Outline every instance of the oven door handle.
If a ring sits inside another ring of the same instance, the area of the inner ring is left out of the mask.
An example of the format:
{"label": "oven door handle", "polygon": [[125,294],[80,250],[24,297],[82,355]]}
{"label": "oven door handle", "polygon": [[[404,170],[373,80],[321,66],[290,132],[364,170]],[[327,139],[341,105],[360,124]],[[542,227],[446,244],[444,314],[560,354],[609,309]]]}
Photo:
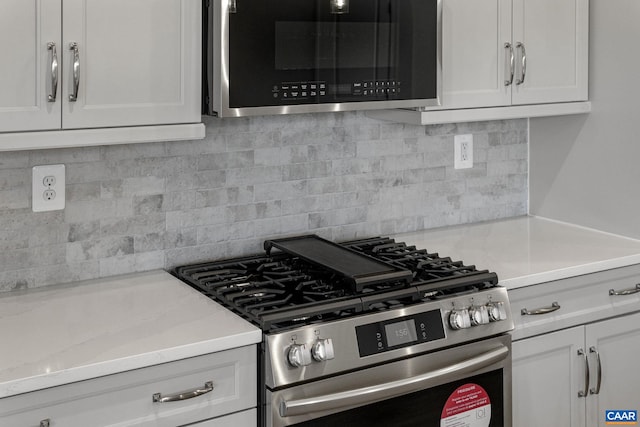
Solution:
{"label": "oven door handle", "polygon": [[352,406],[360,406],[425,389],[425,384],[432,381],[453,378],[458,375],[471,373],[505,359],[510,351],[506,346],[502,345],[495,349],[466,360],[413,377],[389,382],[377,385],[320,396],[288,401],[283,400],[280,405],[280,417],[288,417]]}

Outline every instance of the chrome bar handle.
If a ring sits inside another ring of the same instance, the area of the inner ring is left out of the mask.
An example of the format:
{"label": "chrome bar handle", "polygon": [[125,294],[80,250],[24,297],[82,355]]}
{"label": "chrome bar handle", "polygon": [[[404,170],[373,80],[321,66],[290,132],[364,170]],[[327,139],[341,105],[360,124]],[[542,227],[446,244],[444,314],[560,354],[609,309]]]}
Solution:
{"label": "chrome bar handle", "polygon": [[525,308],[524,307],[521,311],[521,315],[541,315],[550,313],[559,310],[561,307],[558,302],[553,302],[550,307],[545,307],[537,309],[531,310],[531,311]]}
{"label": "chrome bar handle", "polygon": [[47,43],[47,48],[51,53],[51,79],[50,81],[51,85],[50,92],[48,96],[48,102],[55,102],[57,97],[58,77],[58,61],[56,45],[54,42]]}
{"label": "chrome bar handle", "polygon": [[599,394],[601,386],[602,374],[602,370],[601,361],[599,353],[596,348],[593,346],[589,348],[589,353],[595,353],[596,357],[597,365],[597,376],[596,387],[589,390],[590,394]]}
{"label": "chrome bar handle", "polygon": [[41,421],[40,422],[39,427],[50,427],[50,419],[46,419]]}
{"label": "chrome bar handle", "polygon": [[156,403],[163,403],[180,401],[194,398],[205,394],[210,392],[214,390],[214,386],[212,381],[207,381],[202,389],[198,388],[180,393],[173,395],[162,396],[162,393],[155,393],[152,397],[152,401]]}
{"label": "chrome bar handle", "polygon": [[577,353],[579,356],[583,356],[585,363],[585,373],[584,380],[585,384],[584,388],[585,389],[578,392],[578,397],[585,397],[587,396],[589,392],[590,372],[588,359],[587,355],[584,351],[583,349],[578,349]]}
{"label": "chrome bar handle", "polygon": [[520,49],[522,53],[521,54],[521,69],[520,78],[516,80],[516,85],[520,85],[524,83],[525,82],[526,72],[526,65],[527,61],[526,56],[526,51],[524,43],[520,42],[516,42],[516,49]]}
{"label": "chrome bar handle", "polygon": [[510,78],[504,81],[505,86],[509,86],[513,83],[514,75],[515,58],[514,54],[513,45],[507,41],[504,45],[506,55],[508,55],[505,62],[509,64],[509,70]]}
{"label": "chrome bar handle", "polygon": [[374,403],[378,401],[407,394],[424,389],[430,383],[444,381],[475,372],[505,359],[509,353],[509,349],[501,344],[501,346],[466,360],[441,368],[414,376],[376,385],[319,396],[313,396],[297,400],[284,400],[280,402],[279,412],[281,417],[291,417],[310,413],[336,409],[354,405],[359,406]]}
{"label": "chrome bar handle", "polygon": [[69,101],[73,102],[77,101],[79,87],[80,77],[80,61],[78,44],[75,42],[71,42],[69,45],[69,49],[73,51],[73,92],[69,96]]}
{"label": "chrome bar handle", "polygon": [[609,295],[612,296],[621,296],[634,294],[640,292],[640,284],[636,284],[634,288],[626,289],[621,291],[617,291],[613,289],[609,289]]}

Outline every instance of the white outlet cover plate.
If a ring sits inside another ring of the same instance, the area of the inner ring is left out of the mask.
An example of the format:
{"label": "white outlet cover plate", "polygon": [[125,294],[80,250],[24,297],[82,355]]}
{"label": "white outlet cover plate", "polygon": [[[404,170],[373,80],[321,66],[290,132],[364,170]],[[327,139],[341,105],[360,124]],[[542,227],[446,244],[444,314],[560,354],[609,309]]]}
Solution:
{"label": "white outlet cover plate", "polygon": [[[65,191],[65,165],[61,164],[59,165],[54,165],[34,166],[32,169],[32,208],[33,212],[39,212],[59,210],[63,210],[65,207],[66,192]],[[43,193],[50,189],[56,192],[54,200],[46,200]],[[55,179],[55,184],[50,187],[44,184],[44,178],[52,175]]]}
{"label": "white outlet cover plate", "polygon": [[[473,134],[463,134],[459,135],[454,135],[454,169],[464,169],[473,167]],[[465,159],[462,158],[462,151],[461,147],[463,143],[467,143],[468,149],[467,158]]]}

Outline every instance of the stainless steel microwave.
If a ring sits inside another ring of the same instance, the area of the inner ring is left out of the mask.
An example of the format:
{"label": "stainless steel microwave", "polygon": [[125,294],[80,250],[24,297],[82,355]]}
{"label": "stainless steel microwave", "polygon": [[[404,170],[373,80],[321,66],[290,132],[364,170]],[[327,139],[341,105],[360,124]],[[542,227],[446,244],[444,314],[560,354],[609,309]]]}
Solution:
{"label": "stainless steel microwave", "polygon": [[204,5],[204,34],[203,113],[224,117],[296,113],[419,107],[439,105],[441,94],[441,62],[442,0],[205,0]]}

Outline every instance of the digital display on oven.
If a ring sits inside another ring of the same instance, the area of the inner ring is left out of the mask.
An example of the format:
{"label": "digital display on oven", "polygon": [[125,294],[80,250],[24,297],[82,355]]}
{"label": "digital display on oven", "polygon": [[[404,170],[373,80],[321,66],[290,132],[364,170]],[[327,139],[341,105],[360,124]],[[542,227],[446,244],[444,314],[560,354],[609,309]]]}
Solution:
{"label": "digital display on oven", "polygon": [[359,353],[361,357],[367,356],[393,350],[404,347],[437,340],[445,338],[445,331],[440,310],[433,310],[413,315],[357,326],[355,327]]}
{"label": "digital display on oven", "polygon": [[388,345],[393,346],[410,343],[416,341],[417,341],[417,334],[414,319],[404,321],[385,325],[384,324],[385,333]]}

